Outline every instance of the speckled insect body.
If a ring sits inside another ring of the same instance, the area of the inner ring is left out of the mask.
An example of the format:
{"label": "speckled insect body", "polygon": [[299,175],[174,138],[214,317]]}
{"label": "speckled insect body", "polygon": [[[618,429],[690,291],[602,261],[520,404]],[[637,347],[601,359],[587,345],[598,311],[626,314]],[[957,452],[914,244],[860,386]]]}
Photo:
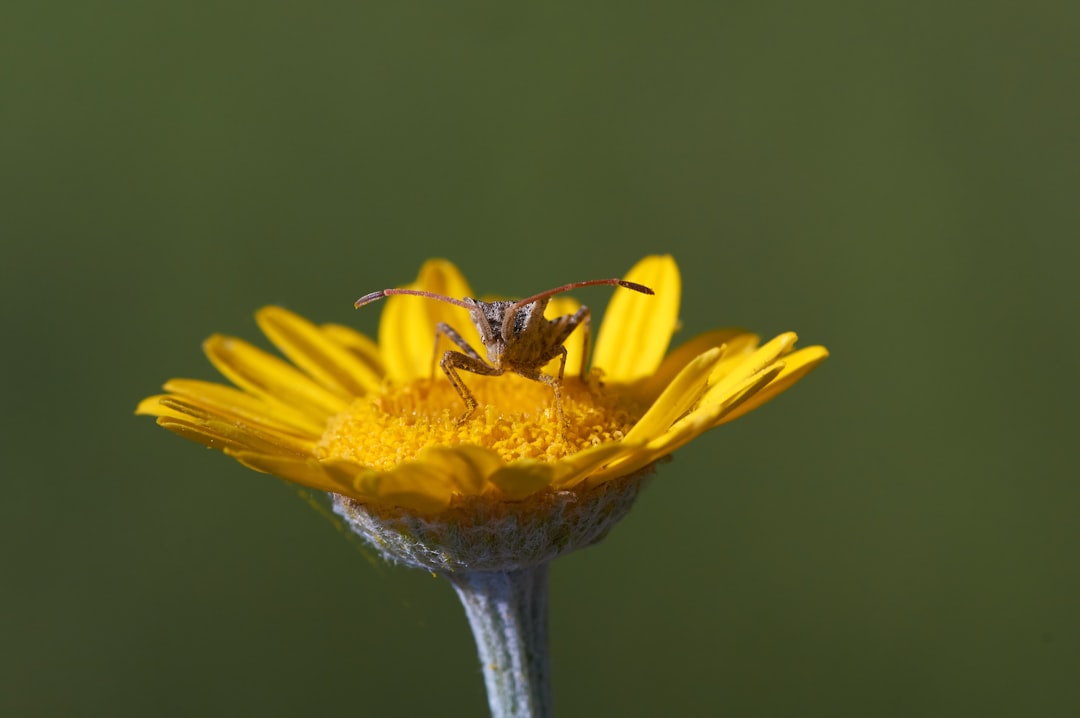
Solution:
{"label": "speckled insect body", "polygon": [[478,300],[464,299],[475,304],[469,313],[480,334],[488,359],[493,365],[516,371],[521,368],[533,368],[544,365],[561,354],[565,354],[564,342],[579,324],[584,323],[587,332],[589,320],[589,310],[584,306],[574,314],[548,319],[543,316],[550,298],[546,297],[520,307],[512,314],[512,325],[504,337],[504,324],[507,314],[519,303],[512,301],[483,302]]}

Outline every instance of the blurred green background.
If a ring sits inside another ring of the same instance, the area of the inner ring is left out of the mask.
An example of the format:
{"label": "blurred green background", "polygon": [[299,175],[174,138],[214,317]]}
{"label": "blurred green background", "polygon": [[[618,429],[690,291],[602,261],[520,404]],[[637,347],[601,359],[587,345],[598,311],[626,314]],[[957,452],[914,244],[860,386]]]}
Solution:
{"label": "blurred green background", "polygon": [[[374,333],[380,311],[353,312],[357,295],[411,280],[425,257],[453,258],[480,292],[520,295],[567,281],[620,274],[646,253],[672,252],[684,271],[683,339],[719,325],[743,325],[767,335],[790,329],[834,352],[826,364],[774,405],[698,440],[663,468],[630,517],[601,545],[557,561],[552,572],[552,646],[558,715],[1071,716],[1080,712],[1080,586],[1076,434],[1080,201],[1080,7],[1075,2],[819,3],[164,2],[37,3],[7,0],[0,11],[0,289],[4,324],[0,624],[0,713],[13,716],[484,715],[486,704],[472,640],[451,588],[423,573],[375,565],[288,484],[250,472],[131,415],[136,402],[171,376],[216,377],[198,347],[212,331],[257,338],[251,312],[268,302]],[[583,295],[600,312],[607,291]]]}

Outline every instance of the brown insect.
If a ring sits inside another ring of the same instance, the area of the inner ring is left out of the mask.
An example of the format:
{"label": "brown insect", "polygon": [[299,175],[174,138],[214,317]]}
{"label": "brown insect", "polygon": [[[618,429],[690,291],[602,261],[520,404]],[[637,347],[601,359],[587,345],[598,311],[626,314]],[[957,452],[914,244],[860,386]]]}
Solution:
{"label": "brown insect", "polygon": [[[461,351],[447,350],[438,363],[466,405],[466,410],[457,422],[465,422],[473,413],[479,404],[459,375],[459,369],[479,375],[498,376],[510,371],[553,388],[560,428],[565,426],[561,392],[567,355],[565,342],[578,325],[584,325],[585,339],[580,376],[585,377],[590,349],[590,309],[582,305],[573,315],[565,315],[549,320],[543,316],[550,297],[578,288],[596,285],[615,285],[653,296],[653,290],[640,284],[620,279],[601,279],[570,283],[522,299],[487,302],[468,297],[459,299],[421,290],[399,288],[382,290],[365,295],[355,302],[356,309],[390,295],[412,295],[445,302],[468,310],[486,351],[487,361],[450,326],[443,322],[437,324],[435,335],[435,358],[441,335],[451,340]],[[561,359],[557,377],[543,373],[541,368],[557,357]]]}

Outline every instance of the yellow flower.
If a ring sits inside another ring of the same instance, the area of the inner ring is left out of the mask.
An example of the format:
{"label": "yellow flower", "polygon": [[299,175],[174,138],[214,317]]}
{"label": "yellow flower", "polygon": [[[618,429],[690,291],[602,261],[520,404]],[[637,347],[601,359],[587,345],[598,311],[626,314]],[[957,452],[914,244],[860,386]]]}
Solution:
{"label": "yellow flower", "polygon": [[[742,416],[786,390],[828,355],[822,346],[794,350],[795,333],[784,333],[759,346],[758,336],[730,328],[705,333],[667,352],[678,323],[680,276],[673,258],[653,255],[640,261],[624,278],[653,288],[655,297],[617,288],[599,328],[590,375],[578,377],[587,334],[580,328],[569,339],[562,401],[568,426],[560,428],[551,387],[512,374],[490,377],[463,373],[462,378],[480,406],[466,422],[457,421],[465,407],[462,399],[432,360],[436,323],[445,321],[482,352],[479,337],[463,308],[414,296],[395,295],[386,299],[377,343],[340,324],[318,326],[280,307],[264,307],[256,315],[260,328],[289,361],[285,361],[236,338],[214,335],[203,344],[210,362],[237,387],[187,379],[170,379],[163,394],[141,401],[136,413],[154,415],[162,427],[226,453],[250,468],[333,494],[339,503],[426,523],[467,507],[470,522],[481,514],[492,520],[510,505],[584,507],[581,497],[619,496],[610,488],[638,478],[656,462],[709,429]],[[425,263],[412,287],[457,298],[475,295],[452,263],[433,259]],[[572,313],[580,305],[562,295],[549,303],[547,317]],[[338,509],[355,523],[355,511]]]}

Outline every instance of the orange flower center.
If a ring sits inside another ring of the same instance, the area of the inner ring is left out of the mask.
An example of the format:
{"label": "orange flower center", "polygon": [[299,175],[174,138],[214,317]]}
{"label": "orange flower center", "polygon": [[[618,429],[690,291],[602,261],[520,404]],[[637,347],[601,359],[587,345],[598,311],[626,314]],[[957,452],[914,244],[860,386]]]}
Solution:
{"label": "orange flower center", "polygon": [[642,408],[625,405],[614,396],[569,376],[562,386],[562,403],[568,426],[560,436],[553,389],[547,385],[509,374],[496,377],[468,376],[464,379],[479,405],[469,418],[460,422],[466,404],[445,377],[386,387],[381,394],[360,397],[345,411],[331,419],[316,450],[320,459],[346,459],[379,470],[388,470],[405,461],[413,460],[424,447],[469,444],[490,448],[506,461],[526,458],[553,461],[592,446],[621,439],[641,416]]}

